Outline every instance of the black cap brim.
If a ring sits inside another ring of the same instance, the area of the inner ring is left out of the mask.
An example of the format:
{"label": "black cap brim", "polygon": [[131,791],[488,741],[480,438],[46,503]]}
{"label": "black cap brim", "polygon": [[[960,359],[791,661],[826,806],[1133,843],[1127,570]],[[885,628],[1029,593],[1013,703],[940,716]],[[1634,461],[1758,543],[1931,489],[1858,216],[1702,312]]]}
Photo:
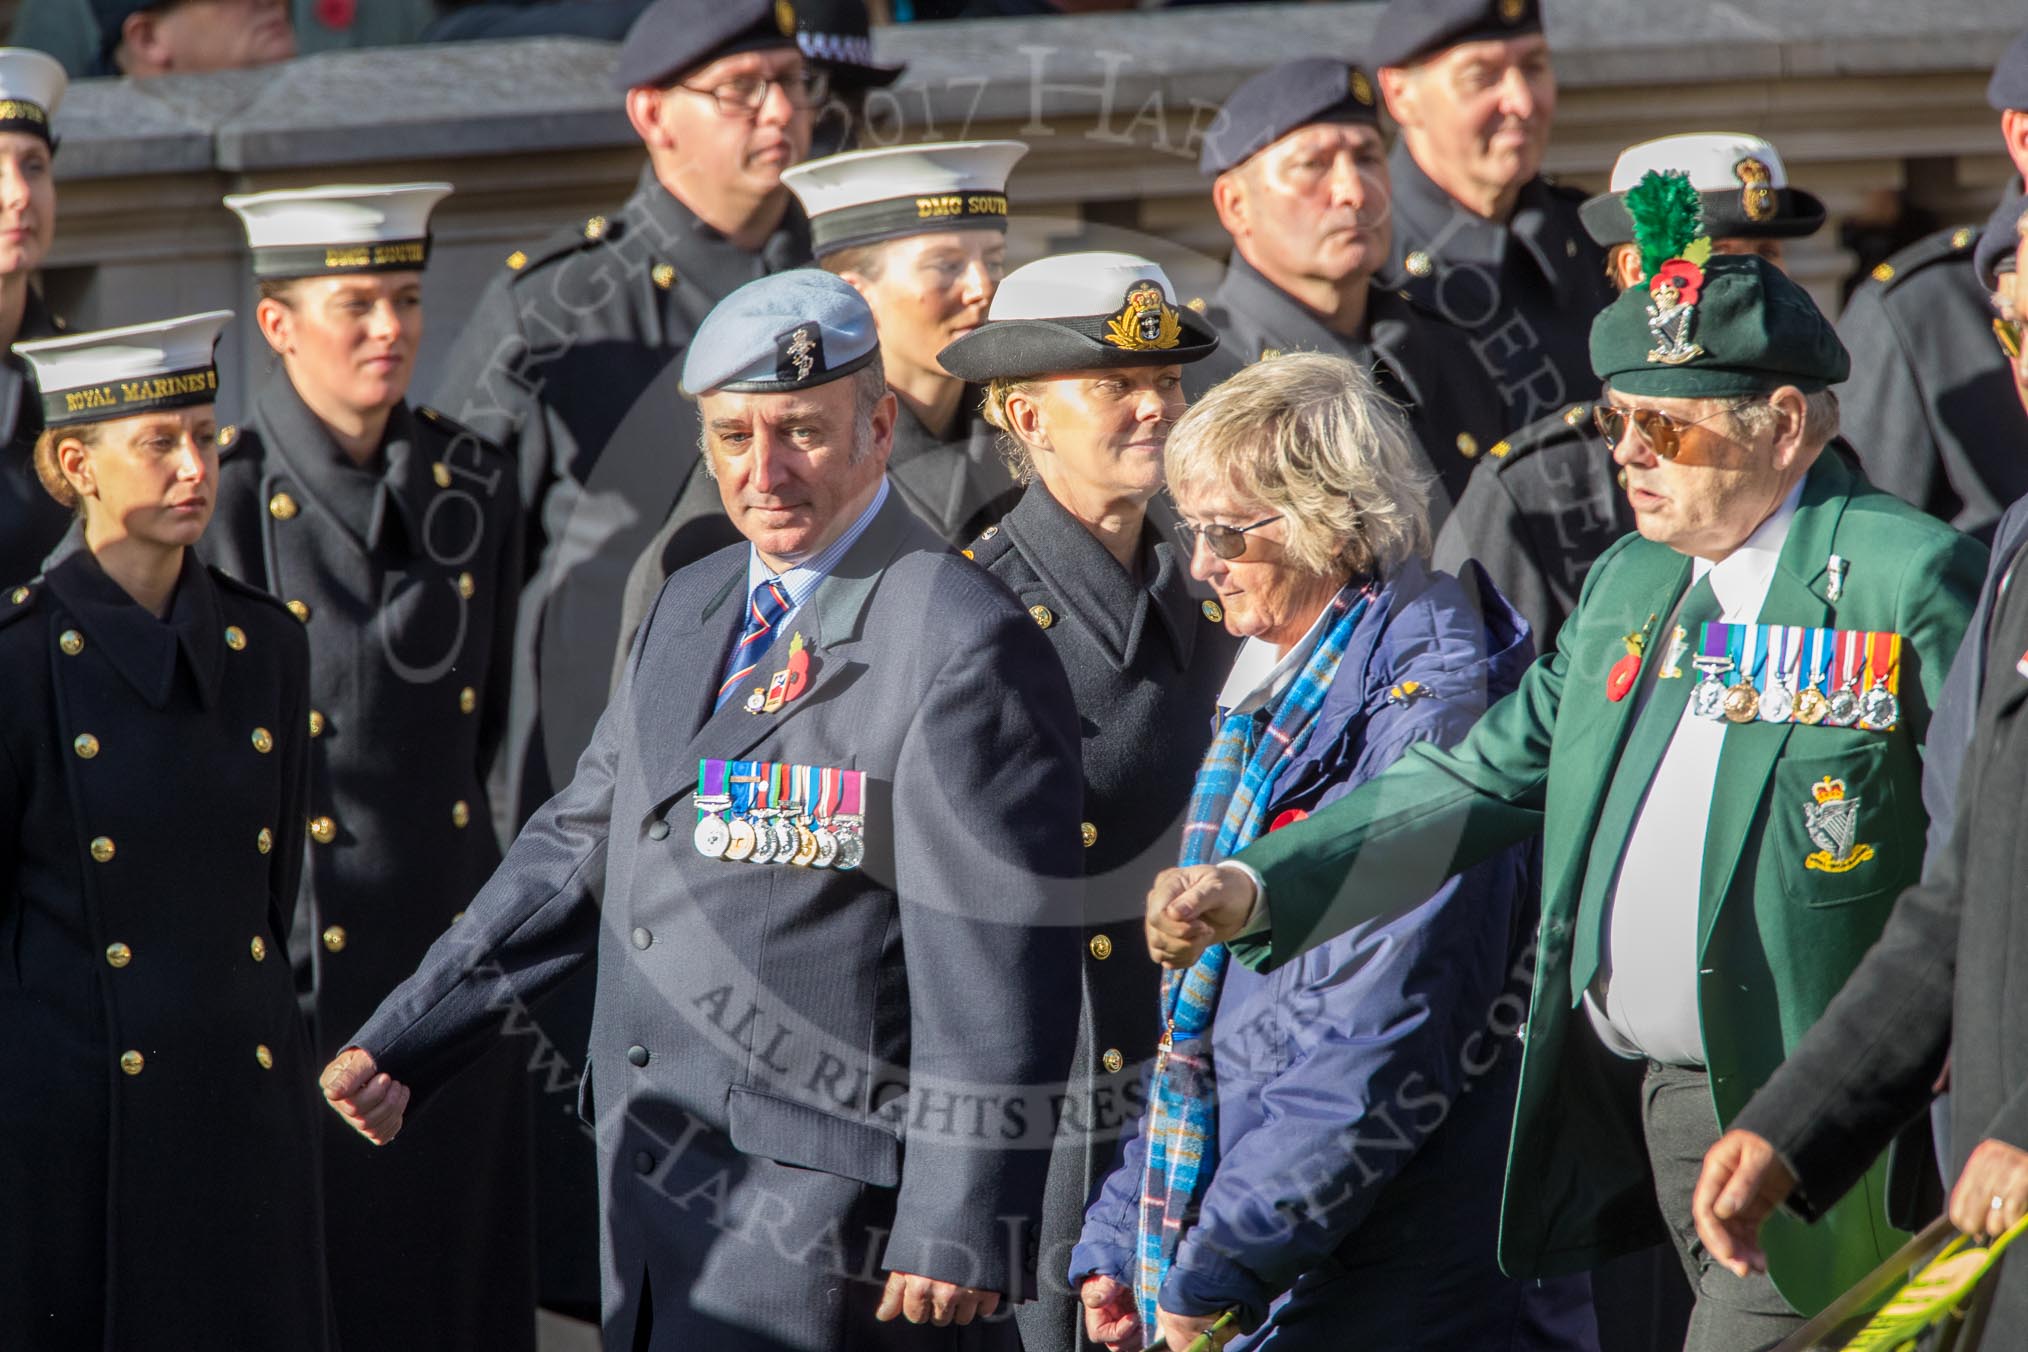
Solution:
{"label": "black cap brim", "polygon": [[834,63],[815,58],[815,64],[820,66],[829,74],[833,87],[858,90],[892,86],[907,69],[906,64],[891,67],[862,65],[854,63]]}
{"label": "black cap brim", "polygon": [[1193,363],[1211,355],[1219,345],[1218,335],[1206,321],[1188,309],[1178,309],[1182,336],[1176,347],[1127,349],[1105,340],[1109,317],[991,321],[942,349],[937,360],[948,373],[972,383],[1109,369]]}
{"label": "black cap brim", "polygon": [[[1828,217],[1824,203],[1813,194],[1791,187],[1777,189],[1773,214],[1761,220],[1750,219],[1742,202],[1742,192],[1736,189],[1701,192],[1703,234],[1710,238],[1803,238],[1819,231]],[[1606,248],[1633,241],[1632,223],[1621,193],[1607,193],[1586,200],[1579,208],[1580,219],[1589,237]]]}

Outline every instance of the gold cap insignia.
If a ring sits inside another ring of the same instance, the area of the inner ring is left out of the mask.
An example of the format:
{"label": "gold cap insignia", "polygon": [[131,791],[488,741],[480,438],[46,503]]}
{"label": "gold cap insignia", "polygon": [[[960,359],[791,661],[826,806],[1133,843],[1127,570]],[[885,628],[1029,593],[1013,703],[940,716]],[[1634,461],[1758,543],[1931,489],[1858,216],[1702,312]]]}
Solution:
{"label": "gold cap insignia", "polygon": [[1741,184],[1741,205],[1747,221],[1762,223],[1772,219],[1776,213],[1775,192],[1771,183],[1771,173],[1765,162],[1755,157],[1744,157],[1734,167],[1735,176]]}
{"label": "gold cap insignia", "polygon": [[797,26],[797,16],[791,0],[775,0],[774,9],[774,19],[779,32],[784,37],[794,37]]}
{"label": "gold cap insignia", "polygon": [[1105,341],[1116,347],[1132,351],[1169,350],[1178,346],[1181,332],[1180,315],[1176,308],[1168,304],[1160,286],[1153,281],[1145,279],[1134,284],[1128,289],[1120,309],[1108,318]]}
{"label": "gold cap insignia", "polygon": [[1348,76],[1348,91],[1356,101],[1365,106],[1372,106],[1374,99],[1374,93],[1370,80],[1364,72],[1356,68],[1350,68]]}
{"label": "gold cap insignia", "polygon": [[1499,0],[1498,12],[1501,19],[1510,24],[1519,23],[1525,16],[1527,9],[1526,0]]}

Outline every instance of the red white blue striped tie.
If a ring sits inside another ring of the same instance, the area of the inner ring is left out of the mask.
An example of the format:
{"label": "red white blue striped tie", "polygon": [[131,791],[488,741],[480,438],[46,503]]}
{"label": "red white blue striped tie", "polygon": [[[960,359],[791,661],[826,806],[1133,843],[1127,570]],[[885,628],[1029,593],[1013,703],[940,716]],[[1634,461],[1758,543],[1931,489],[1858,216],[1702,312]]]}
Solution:
{"label": "red white blue striped tie", "polygon": [[752,674],[770,645],[770,636],[774,628],[790,610],[789,600],[777,581],[769,580],[756,587],[749,601],[749,612],[741,636],[731,651],[727,660],[724,679],[718,689],[713,711],[726,703]]}

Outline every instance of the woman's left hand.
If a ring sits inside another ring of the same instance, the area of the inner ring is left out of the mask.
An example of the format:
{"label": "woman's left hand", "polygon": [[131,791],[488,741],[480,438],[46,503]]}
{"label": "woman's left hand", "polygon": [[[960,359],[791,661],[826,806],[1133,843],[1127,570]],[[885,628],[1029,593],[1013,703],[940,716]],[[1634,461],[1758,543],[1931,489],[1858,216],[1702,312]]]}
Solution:
{"label": "woman's left hand", "polygon": [[1975,1147],[1950,1198],[1949,1212],[1953,1225],[1966,1234],[1998,1235],[2028,1215],[2028,1153],[1992,1138]]}

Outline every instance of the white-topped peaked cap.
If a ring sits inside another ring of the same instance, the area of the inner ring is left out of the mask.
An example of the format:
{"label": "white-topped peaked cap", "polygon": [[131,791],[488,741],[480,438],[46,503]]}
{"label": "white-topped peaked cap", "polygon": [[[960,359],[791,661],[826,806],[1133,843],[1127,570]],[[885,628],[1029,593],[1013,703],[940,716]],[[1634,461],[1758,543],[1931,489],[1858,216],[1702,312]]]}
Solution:
{"label": "white-topped peaked cap", "polygon": [[1009,209],[1005,186],[1014,166],[1030,149],[1023,141],[990,140],[928,143],[857,150],[819,158],[782,171],[782,181],[800,201],[811,221],[813,253],[819,257],[837,250],[893,238],[963,228],[1005,229]]}
{"label": "white-topped peaked cap", "polygon": [[989,309],[987,322],[941,350],[937,361],[950,373],[972,382],[1128,366],[1189,363],[1207,356],[1217,347],[1218,336],[1200,315],[1176,305],[1174,288],[1160,266],[1145,257],[1120,252],[1092,251],[1051,256],[1019,267],[1002,279]]}
{"label": "white-topped peaked cap", "polygon": [[160,409],[215,403],[217,380],[213,354],[218,335],[234,315],[231,310],[215,310],[171,319],[15,344],[13,350],[28,361],[48,425],[57,426],[106,421]]}
{"label": "white-topped peaked cap", "polygon": [[1712,238],[1737,237],[1794,238],[1814,233],[1825,220],[1825,205],[1812,194],[1792,187],[1778,149],[1765,139],[1746,133],[1721,131],[1679,134],[1653,139],[1626,148],[1615,161],[1608,192],[1587,200],[1580,208],[1580,218],[1594,241],[1607,246],[1633,241],[1633,230],[1622,199],[1649,172],[1685,174],[1702,199],[1704,233]]}
{"label": "white-topped peaked cap", "polygon": [[62,64],[44,52],[22,47],[0,47],[0,131],[26,131],[54,143],[50,124],[67,89],[68,77]]}
{"label": "white-topped peaked cap", "polygon": [[240,217],[253,253],[255,276],[263,278],[289,278],[347,273],[421,270],[428,261],[430,216],[437,204],[453,190],[445,181],[378,185],[332,185],[226,196],[223,203]]}

